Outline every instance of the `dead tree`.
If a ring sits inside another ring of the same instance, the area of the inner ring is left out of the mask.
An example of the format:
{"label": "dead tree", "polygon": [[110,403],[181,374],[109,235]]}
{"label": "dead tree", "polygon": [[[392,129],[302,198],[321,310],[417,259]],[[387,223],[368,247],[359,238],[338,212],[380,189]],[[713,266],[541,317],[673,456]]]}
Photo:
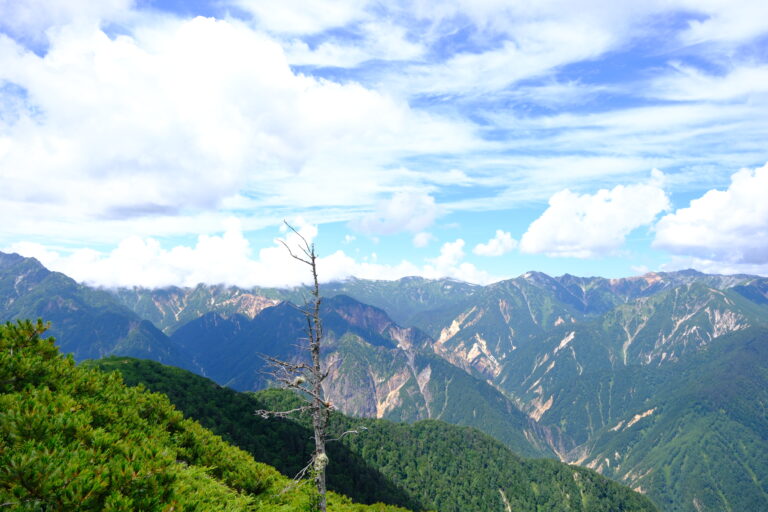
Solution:
{"label": "dead tree", "polygon": [[307,466],[294,478],[299,481],[308,471],[313,476],[318,494],[318,511],[326,512],[326,467],[329,461],[326,451],[326,442],[329,417],[332,404],[325,399],[322,384],[328,374],[321,366],[321,344],[323,337],[323,330],[320,315],[321,300],[317,272],[317,257],[314,246],[286,221],[285,226],[300,239],[298,250],[292,250],[286,241],[280,240],[292,258],[309,266],[312,276],[311,296],[299,309],[305,317],[307,337],[301,347],[309,353],[309,363],[284,361],[270,356],[265,356],[267,363],[272,369],[271,376],[286,388],[294,390],[308,402],[304,405],[288,411],[273,411],[261,410],[256,412],[264,417],[285,417],[294,413],[307,412],[311,414],[314,432],[315,450]]}

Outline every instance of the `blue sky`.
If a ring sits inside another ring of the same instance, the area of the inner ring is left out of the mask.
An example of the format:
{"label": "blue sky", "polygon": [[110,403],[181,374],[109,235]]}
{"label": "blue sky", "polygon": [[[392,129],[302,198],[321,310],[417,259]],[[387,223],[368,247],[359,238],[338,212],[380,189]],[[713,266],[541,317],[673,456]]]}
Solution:
{"label": "blue sky", "polygon": [[485,283],[518,275],[528,270],[614,277],[693,267],[706,272],[768,274],[768,4],[757,0],[686,0],[629,2],[552,0],[524,3],[494,0],[392,2],[297,0],[152,1],[148,0],[0,0],[0,250],[19,252],[85,282],[107,286],[193,285],[198,282],[281,286],[298,284],[306,277],[276,241],[285,218],[318,246],[322,279],[364,278],[391,279],[413,274]]}

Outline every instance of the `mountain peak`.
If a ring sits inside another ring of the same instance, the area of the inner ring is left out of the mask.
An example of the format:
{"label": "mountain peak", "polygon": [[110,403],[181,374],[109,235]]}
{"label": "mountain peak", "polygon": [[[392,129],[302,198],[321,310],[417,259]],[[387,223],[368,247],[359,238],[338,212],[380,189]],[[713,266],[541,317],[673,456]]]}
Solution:
{"label": "mountain peak", "polygon": [[45,268],[40,261],[35,258],[31,257],[25,257],[16,253],[7,253],[0,251],[0,268],[7,268],[20,263],[25,262],[32,264],[38,267]]}
{"label": "mountain peak", "polygon": [[688,268],[688,269],[679,270],[674,272],[669,273],[681,276],[685,276],[696,277],[705,275],[705,274],[699,271],[692,268]]}
{"label": "mountain peak", "polygon": [[520,277],[524,279],[531,280],[549,279],[551,277],[543,272],[530,270],[520,275]]}

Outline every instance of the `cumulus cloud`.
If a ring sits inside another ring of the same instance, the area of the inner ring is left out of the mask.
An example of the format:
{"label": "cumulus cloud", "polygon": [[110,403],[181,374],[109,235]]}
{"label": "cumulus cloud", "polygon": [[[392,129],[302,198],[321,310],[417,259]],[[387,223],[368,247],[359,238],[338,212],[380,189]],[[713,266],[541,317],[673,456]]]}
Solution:
{"label": "cumulus cloud", "polygon": [[[232,217],[226,222],[225,231],[218,235],[200,235],[193,246],[182,245],[166,248],[156,239],[132,236],[123,240],[112,251],[102,252],[87,248],[64,252],[38,243],[20,242],[11,245],[3,250],[37,258],[50,269],[62,272],[78,281],[98,286],[111,287],[145,286],[151,288],[169,286],[194,286],[200,283],[233,285],[243,287],[259,286],[290,287],[308,283],[311,278],[305,265],[291,258],[280,240],[285,241],[297,255],[301,242],[299,236],[283,228],[280,238],[276,238],[271,246],[255,250],[244,235],[240,221]],[[375,253],[368,259],[359,260],[340,250],[318,258],[318,273],[322,282],[341,280],[351,277],[374,279],[394,279],[414,275],[435,278],[448,277],[483,284],[493,281],[493,276],[479,270],[473,265],[464,261],[464,241],[460,239],[443,245],[438,256],[430,258],[423,266],[404,260],[396,264],[377,264]],[[318,237],[318,227],[298,217],[290,222],[309,244]]]}
{"label": "cumulus cloud", "polygon": [[446,269],[456,266],[464,258],[465,254],[463,249],[465,245],[465,241],[462,239],[458,239],[453,242],[447,242],[441,247],[440,254],[437,258],[432,259],[431,261],[436,269]]}
{"label": "cumulus cloud", "polygon": [[420,232],[415,234],[412,241],[414,246],[418,248],[422,248],[427,246],[431,241],[435,240],[435,236],[428,232]]}
{"label": "cumulus cloud", "polygon": [[128,17],[135,0],[101,0],[95,2],[91,0],[69,0],[65,1],[55,0],[0,0],[0,28],[23,40],[28,40],[34,43],[42,43],[46,38],[46,31],[51,28],[74,23],[98,23],[104,20],[112,20]]}
{"label": "cumulus cloud", "polygon": [[622,246],[627,235],[639,227],[651,224],[658,214],[669,208],[669,199],[660,184],[664,175],[656,169],[649,183],[624,186],[620,185],[610,190],[602,189],[594,194],[577,194],[566,189],[550,197],[548,209],[530,225],[520,242],[521,251],[527,253],[543,253],[549,256],[564,257],[590,258],[612,253]]}
{"label": "cumulus cloud", "polygon": [[[236,197],[258,198],[255,208],[289,208],[289,214],[311,207],[344,208],[368,207],[383,190],[418,189],[425,183],[420,173],[392,171],[392,163],[407,155],[463,151],[479,143],[471,124],[412,109],[406,102],[353,82],[342,84],[293,72],[279,43],[235,20],[193,19],[138,19],[127,34],[111,37],[94,24],[67,24],[50,31],[50,48],[40,56],[0,33],[0,96],[0,163],[2,167],[0,209],[19,221],[19,229],[35,235],[56,237],[57,232],[41,232],[41,219],[67,219],[80,226],[88,219],[106,220],[186,215],[241,203]],[[80,236],[89,237],[88,230],[82,228]],[[45,201],[45,215],[37,206]]]}
{"label": "cumulus cloud", "polygon": [[485,256],[500,256],[513,250],[517,245],[517,241],[512,238],[510,233],[502,230],[496,230],[495,237],[491,239],[485,244],[481,243],[476,245],[473,250],[474,254]]}
{"label": "cumulus cloud", "polygon": [[462,238],[454,241],[445,243],[441,246],[440,253],[436,258],[429,259],[427,266],[426,264],[419,275],[430,278],[452,277],[464,281],[469,282],[486,284],[495,280],[493,277],[484,271],[480,270],[474,265],[468,262],[463,261],[465,254],[464,250],[465,242]]}
{"label": "cumulus cloud", "polygon": [[432,225],[439,213],[439,208],[432,196],[426,194],[399,192],[394,194],[387,200],[380,201],[373,212],[351,222],[351,227],[356,230],[369,235],[387,235],[405,231],[406,232],[416,233]]}
{"label": "cumulus cloud", "polygon": [[768,192],[768,164],[756,169],[743,169],[732,175],[729,187],[725,190],[710,190],[699,198],[692,200],[688,207],[679,209],[661,218],[656,226],[656,234],[653,246],[678,255],[697,259],[697,267],[711,267],[715,264],[728,265],[735,270],[740,264],[746,268],[768,268],[768,202],[765,197]]}

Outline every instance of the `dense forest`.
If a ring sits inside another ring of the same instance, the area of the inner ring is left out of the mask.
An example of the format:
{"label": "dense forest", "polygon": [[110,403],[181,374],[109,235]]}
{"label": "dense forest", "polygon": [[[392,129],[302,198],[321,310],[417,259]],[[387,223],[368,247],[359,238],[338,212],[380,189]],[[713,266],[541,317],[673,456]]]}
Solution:
{"label": "dense forest", "polygon": [[[332,417],[330,437],[342,440],[328,445],[331,463],[328,467],[329,487],[363,502],[381,501],[408,506],[415,510],[436,509],[445,512],[472,510],[503,510],[505,498],[514,511],[575,511],[656,510],[650,500],[590,470],[566,465],[553,460],[520,458],[494,439],[472,428],[455,426],[431,419],[408,424],[372,419],[352,418],[336,412]],[[295,474],[308,460],[312,449],[308,418],[289,420],[263,420],[252,413],[256,408],[285,409],[296,405],[297,398],[286,391],[267,390],[256,393],[238,393],[192,373],[146,360],[114,357],[85,363],[109,371],[119,371],[127,383],[167,394],[178,408],[227,440],[253,454],[256,459],[274,466],[289,475]]]}

